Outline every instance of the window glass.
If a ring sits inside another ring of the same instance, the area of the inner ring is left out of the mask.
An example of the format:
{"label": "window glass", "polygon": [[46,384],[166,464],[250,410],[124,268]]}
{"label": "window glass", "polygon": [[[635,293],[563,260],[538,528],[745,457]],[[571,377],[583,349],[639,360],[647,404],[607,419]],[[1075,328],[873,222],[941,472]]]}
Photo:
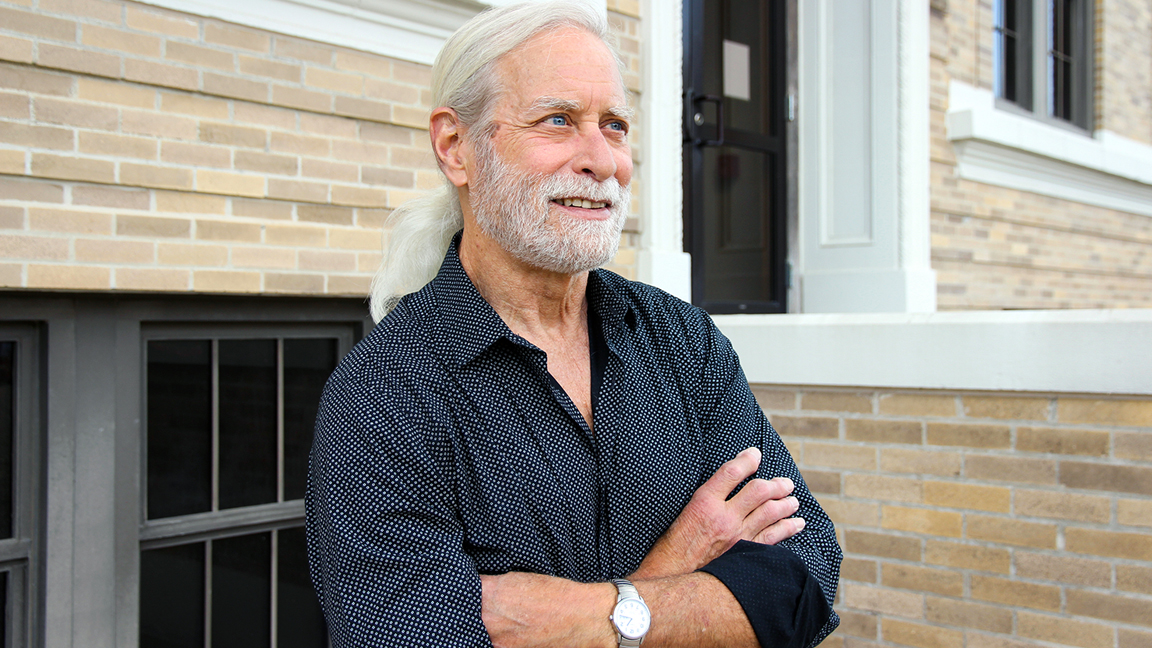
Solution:
{"label": "window glass", "polygon": [[315,591],[309,578],[304,527],[298,527],[278,531],[278,562],[278,626],[279,648],[287,648],[291,646],[323,646],[326,642],[326,628],[321,609],[317,602]]}
{"label": "window glass", "polygon": [[284,500],[303,499],[307,475],[308,455],[310,451],[320,395],[327,379],[337,362],[337,341],[333,339],[314,338],[310,339],[285,339],[284,347]]}
{"label": "window glass", "polygon": [[140,610],[139,645],[143,648],[204,648],[203,632],[205,617],[205,544],[195,543],[142,551],[140,570]]}
{"label": "window glass", "polygon": [[0,341],[0,538],[13,538],[13,496],[14,492],[13,455],[15,424],[15,342]]}
{"label": "window glass", "polygon": [[219,345],[219,508],[223,509],[277,502],[277,342],[271,339],[258,340],[220,340]]}
{"label": "window glass", "polygon": [[256,534],[216,540],[212,541],[212,646],[242,646],[246,648],[271,648],[271,533]]}
{"label": "window glass", "polygon": [[147,345],[148,495],[148,518],[152,519],[211,511],[212,471],[212,394],[211,343],[207,340],[152,340]]}

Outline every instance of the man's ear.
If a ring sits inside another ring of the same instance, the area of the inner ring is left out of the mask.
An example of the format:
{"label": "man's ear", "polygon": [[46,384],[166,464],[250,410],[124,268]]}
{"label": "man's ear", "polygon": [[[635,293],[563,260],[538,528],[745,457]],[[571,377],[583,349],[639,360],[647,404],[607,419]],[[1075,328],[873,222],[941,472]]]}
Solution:
{"label": "man's ear", "polygon": [[440,168],[447,178],[454,186],[461,187],[468,183],[469,166],[467,156],[467,146],[463,139],[464,128],[454,110],[446,107],[434,109],[430,117],[430,134],[432,146]]}

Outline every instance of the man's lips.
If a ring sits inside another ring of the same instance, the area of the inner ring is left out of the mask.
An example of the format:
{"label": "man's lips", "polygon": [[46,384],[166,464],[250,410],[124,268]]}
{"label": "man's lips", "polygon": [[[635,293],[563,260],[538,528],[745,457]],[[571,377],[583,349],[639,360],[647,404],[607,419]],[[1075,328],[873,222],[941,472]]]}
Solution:
{"label": "man's lips", "polygon": [[552,201],[566,207],[574,207],[586,209],[602,209],[608,207],[610,203],[594,201],[582,198],[557,198]]}

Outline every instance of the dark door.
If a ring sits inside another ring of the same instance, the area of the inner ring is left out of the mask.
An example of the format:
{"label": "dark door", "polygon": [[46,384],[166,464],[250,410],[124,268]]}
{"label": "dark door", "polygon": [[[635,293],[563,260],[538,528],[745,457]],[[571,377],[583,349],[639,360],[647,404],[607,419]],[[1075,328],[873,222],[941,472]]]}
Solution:
{"label": "dark door", "polygon": [[757,313],[784,312],[786,301],[786,157],[785,153],[786,87],[786,0],[686,0],[684,4],[684,198],[685,248],[692,256],[693,302],[713,313]]}

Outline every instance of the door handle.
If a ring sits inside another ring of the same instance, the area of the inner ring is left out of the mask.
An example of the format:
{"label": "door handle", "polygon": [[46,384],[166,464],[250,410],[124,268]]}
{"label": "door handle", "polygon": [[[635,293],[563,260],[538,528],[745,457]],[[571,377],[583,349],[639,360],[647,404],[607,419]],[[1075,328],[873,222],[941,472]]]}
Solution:
{"label": "door handle", "polygon": [[[687,131],[693,144],[697,146],[722,146],[724,142],[724,108],[723,97],[715,95],[704,95],[696,94],[690,89],[685,92],[685,118]],[[701,103],[714,103],[716,107],[717,121],[717,139],[710,140],[699,137],[697,128],[702,125],[704,121]]]}

